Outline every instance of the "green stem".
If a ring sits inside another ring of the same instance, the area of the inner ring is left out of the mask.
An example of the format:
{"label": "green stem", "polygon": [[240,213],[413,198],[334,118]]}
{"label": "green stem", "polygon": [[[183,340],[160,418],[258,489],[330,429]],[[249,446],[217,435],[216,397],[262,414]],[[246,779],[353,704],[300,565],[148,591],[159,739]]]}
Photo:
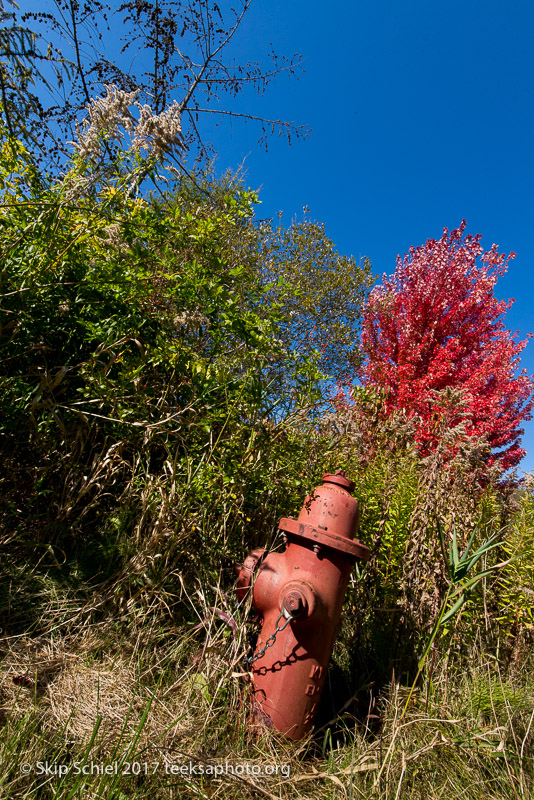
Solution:
{"label": "green stem", "polygon": [[420,659],[418,665],[418,670],[412,685],[401,716],[399,722],[402,722],[405,715],[416,685],[423,668],[430,649],[436,637],[446,610],[449,598],[451,588],[449,585],[440,609],[440,611],[424,650],[423,654]]}

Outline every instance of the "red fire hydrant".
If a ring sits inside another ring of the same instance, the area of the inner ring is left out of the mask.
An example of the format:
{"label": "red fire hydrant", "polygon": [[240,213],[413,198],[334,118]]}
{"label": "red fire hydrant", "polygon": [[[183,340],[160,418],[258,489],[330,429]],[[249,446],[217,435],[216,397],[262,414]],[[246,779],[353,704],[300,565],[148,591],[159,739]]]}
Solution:
{"label": "red fire hydrant", "polygon": [[285,552],[266,555],[266,550],[256,549],[250,553],[238,571],[237,594],[242,599],[246,596],[253,581],[253,604],[260,617],[261,629],[254,654],[249,660],[252,672],[256,717],[295,740],[301,739],[311,730],[321,695],[339,623],[342,605],[351,569],[357,558],[365,560],[369,559],[369,549],[354,539],[358,524],[358,502],[350,495],[355,485],[341,472],[323,475],[323,484],[307,497],[298,520],[282,518],[278,527],[285,533],[286,547]]}

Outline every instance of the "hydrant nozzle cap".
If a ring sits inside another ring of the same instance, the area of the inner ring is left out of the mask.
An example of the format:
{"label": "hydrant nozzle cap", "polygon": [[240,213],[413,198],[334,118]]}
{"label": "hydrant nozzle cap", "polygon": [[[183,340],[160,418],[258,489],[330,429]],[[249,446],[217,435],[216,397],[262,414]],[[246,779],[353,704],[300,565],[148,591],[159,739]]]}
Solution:
{"label": "hydrant nozzle cap", "polygon": [[339,470],[334,474],[324,474],[322,478],[323,483],[331,483],[339,486],[345,489],[351,494],[355,487],[355,482],[347,478],[344,471]]}

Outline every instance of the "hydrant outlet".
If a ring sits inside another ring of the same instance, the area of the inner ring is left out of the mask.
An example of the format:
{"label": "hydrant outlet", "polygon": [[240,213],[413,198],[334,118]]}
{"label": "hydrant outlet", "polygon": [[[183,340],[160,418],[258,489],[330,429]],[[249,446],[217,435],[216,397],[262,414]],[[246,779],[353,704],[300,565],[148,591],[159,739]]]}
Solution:
{"label": "hydrant outlet", "polygon": [[236,593],[239,600],[244,600],[250,589],[254,575],[264,558],[267,552],[265,548],[254,548],[248,555],[242,564],[239,564],[234,567],[234,572],[237,576],[237,589]]}

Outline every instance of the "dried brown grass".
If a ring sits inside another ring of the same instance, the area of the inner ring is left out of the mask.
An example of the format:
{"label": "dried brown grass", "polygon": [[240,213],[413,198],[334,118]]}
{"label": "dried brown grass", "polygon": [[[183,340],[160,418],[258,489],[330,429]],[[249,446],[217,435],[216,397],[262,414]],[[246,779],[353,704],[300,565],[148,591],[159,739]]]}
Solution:
{"label": "dried brown grass", "polygon": [[[20,638],[4,642],[0,689],[4,732],[32,723],[35,727],[10,755],[15,763],[53,756],[62,761],[84,753],[96,731],[91,750],[91,761],[118,759],[134,743],[129,759],[170,764],[190,760],[197,764],[287,764],[292,770],[289,778],[227,775],[216,780],[193,777],[171,781],[161,771],[144,782],[132,784],[131,776],[120,784],[122,795],[141,799],[205,797],[227,800],[234,797],[301,798],[369,798],[437,800],[445,795],[466,798],[529,798],[533,771],[532,690],[518,685],[529,681],[525,673],[512,681],[488,662],[462,674],[446,675],[446,663],[434,668],[433,681],[414,694],[405,717],[401,718],[408,690],[394,681],[379,694],[371,718],[358,719],[347,709],[325,729],[317,731],[313,739],[296,744],[252,722],[245,674],[236,661],[242,645],[214,613],[205,615],[194,630],[175,629],[162,641],[134,629],[120,636],[95,625],[71,637]],[[6,797],[37,797],[35,784],[23,783],[10,763]],[[50,792],[38,796],[67,798],[74,785],[65,778],[63,783],[49,782]],[[79,797],[107,797],[105,786],[94,779],[81,787]],[[28,685],[13,682],[13,678],[27,677]]]}

